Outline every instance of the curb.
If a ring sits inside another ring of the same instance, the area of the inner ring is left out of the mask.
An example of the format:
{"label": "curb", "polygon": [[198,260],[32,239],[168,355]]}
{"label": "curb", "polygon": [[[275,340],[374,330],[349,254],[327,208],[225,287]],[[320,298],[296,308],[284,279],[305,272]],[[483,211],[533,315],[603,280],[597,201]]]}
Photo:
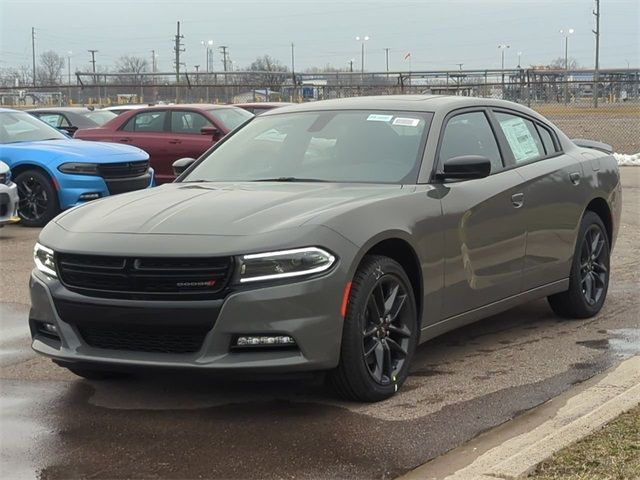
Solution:
{"label": "curb", "polygon": [[580,387],[567,392],[513,420],[482,434],[467,444],[457,448],[421,466],[401,477],[400,480],[471,480],[516,479],[526,477],[537,465],[565,447],[587,436],[618,416],[640,403],[640,356],[634,356],[624,361],[616,367],[586,382]]}

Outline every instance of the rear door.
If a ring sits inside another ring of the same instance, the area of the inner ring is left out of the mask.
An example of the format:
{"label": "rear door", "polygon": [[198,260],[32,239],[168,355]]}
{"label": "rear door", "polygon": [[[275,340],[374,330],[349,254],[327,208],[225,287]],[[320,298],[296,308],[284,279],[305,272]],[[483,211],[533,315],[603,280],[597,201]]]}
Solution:
{"label": "rear door", "polygon": [[154,110],[150,111],[143,111],[132,116],[123,126],[120,130],[116,131],[113,140],[116,142],[133,145],[149,153],[151,165],[155,171],[157,184],[165,183],[173,180],[171,165],[173,157],[171,153],[170,134],[168,127],[169,117],[166,110]]}
{"label": "rear door", "polygon": [[503,156],[488,117],[489,112],[481,108],[452,113],[446,120],[437,153],[438,169],[442,170],[442,163],[447,159],[464,155],[481,155],[489,158],[492,163],[491,174],[486,178],[461,181],[446,181],[442,186],[441,202],[443,211],[445,258],[445,284],[443,302],[442,318],[452,317],[517,294],[521,292],[521,279],[525,250],[526,221],[520,205],[522,176],[514,169],[506,169]]}
{"label": "rear door", "polygon": [[504,109],[494,109],[493,114],[497,129],[502,134],[506,144],[508,162],[523,176],[523,211],[526,216],[527,230],[526,250],[523,273],[523,291],[529,290],[556,281],[568,278],[578,229],[588,193],[587,181],[584,177],[583,166],[579,160],[563,152],[560,144],[552,128],[537,119],[528,117],[522,113]]}
{"label": "rear door", "polygon": [[169,142],[172,144],[172,155],[177,159],[186,157],[197,158],[215,143],[211,134],[201,134],[202,127],[217,127],[203,115],[201,113],[189,110],[171,110],[171,116],[170,127],[171,133]]}

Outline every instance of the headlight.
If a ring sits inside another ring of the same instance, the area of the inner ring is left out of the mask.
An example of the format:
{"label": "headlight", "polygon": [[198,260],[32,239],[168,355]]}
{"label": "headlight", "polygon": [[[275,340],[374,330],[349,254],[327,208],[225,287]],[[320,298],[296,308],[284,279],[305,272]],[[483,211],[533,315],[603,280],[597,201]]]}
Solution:
{"label": "headlight", "polygon": [[94,163],[84,163],[68,162],[70,163],[65,163],[59,166],[58,169],[61,172],[70,174],[93,175],[97,175],[98,171],[97,170],[98,165]]}
{"label": "headlight", "polygon": [[34,247],[34,261],[37,269],[42,272],[52,277],[57,277],[54,260],[54,252],[53,250],[38,243],[36,243]]}
{"label": "headlight", "polygon": [[244,283],[267,280],[271,280],[310,275],[328,270],[336,261],[336,257],[324,250],[316,247],[303,248],[281,251],[245,255],[239,258],[239,272],[237,276],[238,283]]}

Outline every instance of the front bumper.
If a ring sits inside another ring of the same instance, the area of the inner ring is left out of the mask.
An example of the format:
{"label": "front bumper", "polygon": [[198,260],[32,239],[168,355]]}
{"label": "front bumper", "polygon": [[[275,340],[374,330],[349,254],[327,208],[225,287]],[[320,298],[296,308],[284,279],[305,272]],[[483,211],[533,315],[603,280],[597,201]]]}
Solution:
{"label": "front bumper", "polygon": [[16,184],[10,181],[9,184],[4,184],[0,185],[0,226],[18,222],[19,218],[17,212],[19,198]]}
{"label": "front bumper", "polygon": [[[323,276],[293,283],[266,286],[236,291],[219,300],[177,301],[163,301],[108,299],[89,297],[69,291],[57,279],[53,279],[36,270],[31,273],[30,286],[32,305],[29,316],[34,350],[64,364],[90,364],[117,369],[144,367],[170,367],[203,369],[220,371],[285,372],[324,370],[333,368],[338,364],[342,332],[341,301],[347,275],[339,263],[332,271]],[[96,348],[86,342],[80,330],[95,321],[112,322],[115,327],[133,322],[162,325],[205,327],[206,333],[200,349],[191,353],[163,353]],[[239,351],[231,349],[233,339],[238,335],[289,335],[295,339],[298,348]],[[44,334],[37,328],[42,322],[55,325],[60,339]]]}
{"label": "front bumper", "polygon": [[101,198],[106,197],[110,195],[148,188],[155,186],[154,170],[150,168],[145,174],[139,176],[120,179],[108,179],[95,175],[79,175],[59,173],[56,178],[60,208],[65,209],[84,204],[87,200],[81,199],[82,195],[96,193]]}

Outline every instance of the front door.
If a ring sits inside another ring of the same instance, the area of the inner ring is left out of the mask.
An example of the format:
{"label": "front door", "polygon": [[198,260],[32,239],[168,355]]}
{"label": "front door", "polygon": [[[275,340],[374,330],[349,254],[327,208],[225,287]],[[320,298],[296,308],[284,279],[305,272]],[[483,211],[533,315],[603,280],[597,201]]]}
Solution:
{"label": "front door", "polygon": [[440,185],[444,232],[445,257],[444,289],[442,319],[448,318],[520,293],[525,249],[526,223],[521,207],[521,189],[522,177],[515,169],[506,169],[495,135],[484,110],[462,112],[448,119],[441,140],[438,157],[439,165],[447,159],[464,155],[481,155],[490,159],[492,164],[491,174],[486,178],[461,181],[450,181]]}

